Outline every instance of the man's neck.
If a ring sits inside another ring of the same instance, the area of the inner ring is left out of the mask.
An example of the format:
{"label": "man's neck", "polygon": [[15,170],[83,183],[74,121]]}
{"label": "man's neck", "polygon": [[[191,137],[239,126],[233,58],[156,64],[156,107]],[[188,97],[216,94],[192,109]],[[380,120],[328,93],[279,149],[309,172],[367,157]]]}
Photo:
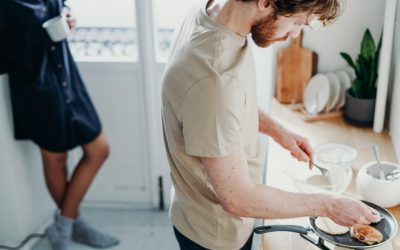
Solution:
{"label": "man's neck", "polygon": [[256,13],[256,9],[252,7],[249,3],[245,3],[240,1],[232,0],[211,0],[207,7],[207,14],[213,19],[220,24],[230,29],[241,36],[246,37],[250,33],[251,27],[254,21],[254,17]]}

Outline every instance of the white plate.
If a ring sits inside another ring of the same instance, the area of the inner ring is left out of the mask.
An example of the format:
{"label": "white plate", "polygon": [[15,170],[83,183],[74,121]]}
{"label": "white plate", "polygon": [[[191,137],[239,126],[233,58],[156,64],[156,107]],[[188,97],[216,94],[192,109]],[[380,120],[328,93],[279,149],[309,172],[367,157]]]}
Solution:
{"label": "white plate", "polygon": [[326,76],[328,77],[330,85],[330,95],[329,100],[327,106],[327,110],[330,111],[334,109],[336,109],[335,108],[340,96],[341,87],[339,78],[333,73],[327,73]]}
{"label": "white plate", "polygon": [[322,74],[317,74],[311,78],[307,85],[305,89],[303,98],[306,111],[311,114],[316,114],[320,112],[324,109],[328,102],[330,94],[330,85],[329,80],[326,75]]}
{"label": "white plate", "polygon": [[357,157],[357,153],[356,149],[345,144],[337,143],[325,143],[318,145],[314,150],[314,157],[317,162],[325,163],[342,164],[348,164],[350,165]]}
{"label": "white plate", "polygon": [[347,73],[350,78],[351,83],[353,80],[354,82],[355,77],[356,79],[356,73],[355,75],[354,69],[349,66],[347,66],[342,69]]}
{"label": "white plate", "polygon": [[345,103],[345,98],[346,92],[351,86],[351,82],[350,78],[348,74],[345,70],[340,70],[336,72],[336,74],[338,77],[340,81],[341,87],[340,95],[338,103],[338,107],[341,108],[343,108]]}

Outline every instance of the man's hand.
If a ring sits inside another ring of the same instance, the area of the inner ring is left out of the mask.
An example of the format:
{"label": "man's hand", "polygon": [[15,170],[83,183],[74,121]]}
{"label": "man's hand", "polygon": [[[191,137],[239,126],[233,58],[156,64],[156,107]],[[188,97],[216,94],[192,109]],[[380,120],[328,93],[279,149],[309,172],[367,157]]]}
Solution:
{"label": "man's hand", "polygon": [[286,129],[282,128],[281,128],[277,134],[272,138],[284,148],[290,151],[291,155],[300,161],[308,162],[312,162],[313,152],[312,148],[310,145],[307,139],[301,136],[295,134]]}
{"label": "man's hand", "polygon": [[68,25],[71,30],[75,28],[76,26],[76,19],[72,16],[69,8],[67,7],[63,7],[61,14],[61,15],[66,17]]}
{"label": "man's hand", "polygon": [[[300,136],[292,133],[288,130],[284,128],[277,122],[264,112],[261,110],[259,110],[259,131],[271,137],[278,143],[283,147],[291,152],[292,156],[296,158],[301,161],[307,162],[311,162],[312,158],[312,149],[307,139]],[[311,168],[311,164],[308,166]]]}
{"label": "man's hand", "polygon": [[327,217],[328,217],[338,224],[350,227],[356,224],[368,224],[380,221],[379,213],[374,209],[368,206],[364,203],[358,200],[341,196],[331,198],[328,206]]}

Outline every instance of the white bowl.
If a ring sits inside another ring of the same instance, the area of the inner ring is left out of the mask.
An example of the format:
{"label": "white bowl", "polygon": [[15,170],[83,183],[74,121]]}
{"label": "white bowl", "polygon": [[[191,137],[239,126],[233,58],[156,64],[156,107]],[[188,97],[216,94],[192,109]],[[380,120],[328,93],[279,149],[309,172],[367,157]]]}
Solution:
{"label": "white bowl", "polygon": [[[383,207],[393,207],[400,204],[400,179],[394,180],[395,181],[387,180],[383,180],[375,178],[366,172],[371,167],[376,167],[377,163],[374,161],[366,164],[360,169],[356,179],[356,184],[358,192],[364,200],[371,202]],[[381,164],[398,168],[400,171],[400,165],[390,162],[382,161]]]}
{"label": "white bowl", "polygon": [[350,146],[345,144],[339,143],[323,143],[316,146],[314,150],[315,159],[313,160],[317,163],[323,164],[328,163],[351,166],[357,157],[357,150]]}
{"label": "white bowl", "polygon": [[327,183],[327,182],[321,174],[321,172],[315,168],[310,172],[306,175],[301,176],[299,175],[294,175],[290,173],[286,172],[287,175],[291,177],[298,191],[305,193],[320,193],[341,194],[345,192],[349,186],[351,182],[352,178],[352,170],[349,165],[326,163],[320,164],[320,166],[327,169],[330,173],[331,179],[331,184]]}

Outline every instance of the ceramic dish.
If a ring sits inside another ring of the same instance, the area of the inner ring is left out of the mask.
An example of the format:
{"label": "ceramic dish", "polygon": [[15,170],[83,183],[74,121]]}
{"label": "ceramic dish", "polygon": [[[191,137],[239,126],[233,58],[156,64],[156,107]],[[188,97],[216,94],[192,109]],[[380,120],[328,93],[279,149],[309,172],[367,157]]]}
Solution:
{"label": "ceramic dish", "polygon": [[336,72],[336,74],[339,79],[341,87],[340,94],[337,106],[339,107],[337,108],[343,108],[345,103],[345,97],[347,89],[349,89],[351,86],[351,82],[350,77],[346,71],[344,70],[340,70]]}
{"label": "ceramic dish", "polygon": [[[371,175],[368,172],[370,168],[377,168],[377,163],[374,161],[365,164],[359,171],[356,180],[356,186],[358,192],[364,200],[372,202],[377,204],[383,207],[392,207],[400,204],[400,179],[388,180],[375,178]],[[393,168],[400,170],[400,165],[390,162],[385,161],[381,161],[382,169],[395,167]]]}
{"label": "ceramic dish", "polygon": [[314,152],[315,159],[314,160],[318,163],[327,163],[340,164],[351,165],[357,157],[357,153],[356,149],[345,144],[337,143],[324,143],[315,147]]}
{"label": "ceramic dish", "polygon": [[322,111],[326,106],[329,100],[330,94],[330,85],[329,80],[327,76],[323,74],[317,74],[311,78],[307,85],[305,89],[303,98],[306,111],[311,114],[316,114]]}
{"label": "ceramic dish", "polygon": [[342,69],[347,73],[350,78],[351,83],[356,77],[356,73],[355,75],[354,69],[349,66],[347,66]]}
{"label": "ceramic dish", "polygon": [[336,164],[326,164],[326,163],[321,166],[325,168],[330,172],[330,183],[324,178],[318,170],[307,171],[308,173],[304,175],[295,173],[290,173],[287,171],[283,172],[292,179],[294,185],[298,191],[305,193],[314,193],[343,194],[348,188],[351,182],[353,174],[351,167],[346,165]]}
{"label": "ceramic dish", "polygon": [[326,107],[328,111],[334,110],[338,102],[340,95],[341,87],[339,78],[333,73],[327,73],[326,76],[328,77],[330,85],[330,95],[328,103]]}

